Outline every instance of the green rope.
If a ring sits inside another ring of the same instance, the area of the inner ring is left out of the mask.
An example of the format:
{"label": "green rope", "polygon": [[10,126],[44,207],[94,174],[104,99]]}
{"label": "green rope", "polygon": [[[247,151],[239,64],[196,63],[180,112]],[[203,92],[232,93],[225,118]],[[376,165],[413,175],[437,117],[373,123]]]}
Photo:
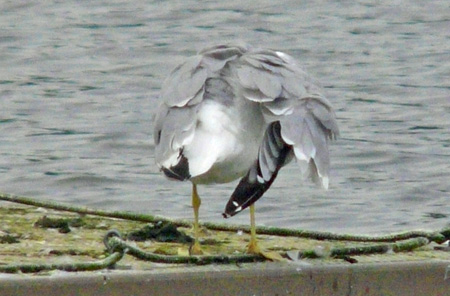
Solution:
{"label": "green rope", "polygon": [[[28,205],[37,207],[41,207],[51,209],[76,213],[88,215],[92,215],[111,218],[115,218],[134,221],[150,223],[155,223],[161,221],[174,222],[166,218],[155,216],[147,215],[143,215],[129,212],[113,211],[107,211],[72,205],[57,202],[48,200],[39,200],[27,197],[20,196],[9,194],[4,193],[0,193],[0,200]],[[192,223],[187,221],[179,220],[177,222],[177,226],[181,226],[190,227]]]}
{"label": "green rope", "polygon": [[[165,255],[156,254],[151,252],[147,252],[134,245],[128,243],[122,239],[120,234],[117,230],[112,230],[107,233],[104,239],[104,244],[110,252],[122,252],[133,256],[138,259],[148,261],[159,263],[174,264],[194,264],[198,265],[215,264],[245,263],[265,261],[267,259],[261,255],[241,254],[243,255],[219,255],[187,256]],[[428,244],[429,240],[423,237],[418,237],[401,242],[389,244],[384,244],[368,246],[333,248],[328,255],[333,258],[344,258],[348,256],[368,255],[386,253],[392,250],[394,252],[408,252]],[[315,250],[306,250],[298,253],[298,258],[312,258],[310,259],[325,257]],[[282,257],[288,257],[286,253],[282,253]]]}
{"label": "green rope", "polygon": [[[367,245],[363,246],[349,247],[334,248],[326,255],[335,258],[344,258],[348,256],[359,256],[364,255],[383,254],[387,253],[391,251],[396,252],[408,252],[418,248],[427,245],[429,242],[427,238],[419,237],[396,243],[390,243],[374,245]],[[317,258],[321,258],[325,257],[320,251],[312,250],[305,250],[296,254],[297,258],[293,259],[308,258],[313,259]]]}
{"label": "green rope", "polygon": [[[111,255],[102,260],[91,262],[87,262],[68,264],[22,264],[0,265],[0,272],[9,273],[15,273],[19,272],[26,273],[34,273],[42,271],[60,270],[74,272],[99,270],[111,267],[123,258],[125,253],[133,256],[138,259],[152,262],[172,264],[194,264],[198,265],[215,264],[248,263],[265,261],[267,259],[260,255],[252,255],[248,254],[236,255],[214,255],[192,256],[175,256],[161,255],[145,251],[128,243],[122,239],[117,231],[109,231],[105,237],[104,242]],[[343,258],[347,256],[364,255],[379,253],[385,253],[392,249],[395,252],[407,252],[427,244],[428,240],[425,238],[414,238],[401,243],[345,248],[335,248],[331,250],[330,256],[336,258]],[[309,250],[301,252],[299,258],[316,258],[323,257],[313,250]]]}
{"label": "green rope", "polygon": [[[274,227],[257,227],[257,233],[259,234],[294,237],[305,238],[320,240],[350,241],[357,242],[392,242],[414,238],[423,237],[435,242],[440,243],[445,242],[448,238],[440,232],[410,231],[401,233],[379,236],[356,235],[344,234],[337,234],[329,232],[311,231],[306,230],[290,229]],[[242,230],[248,232],[249,228]]]}
{"label": "green rope", "polygon": [[[450,239],[450,228],[446,228],[439,232],[411,231],[389,235],[377,236],[338,234],[328,232],[312,231],[297,229],[290,229],[274,227],[260,227],[256,228],[257,234],[268,235],[285,236],[323,240],[349,241],[360,242],[392,242],[414,238],[423,237],[440,244]],[[155,223],[160,221],[171,223],[179,227],[191,227],[193,222],[181,219],[173,220],[157,216],[117,211],[107,211],[69,205],[46,200],[46,201],[4,193],[0,193],[0,200],[18,203],[57,210],[79,213],[111,218],[115,218],[150,223]],[[230,225],[206,222],[199,225],[211,230],[236,232],[239,231],[250,232],[250,227],[245,225]]]}
{"label": "green rope", "polygon": [[114,252],[106,258],[101,260],[90,262],[86,262],[67,264],[56,264],[58,263],[50,264],[22,264],[0,265],[0,272],[7,273],[15,273],[19,272],[26,273],[34,273],[42,271],[49,271],[53,270],[70,271],[72,272],[77,271],[92,271],[104,269],[112,266],[116,263],[121,260],[124,254],[123,252]]}
{"label": "green rope", "polygon": [[259,255],[244,254],[240,255],[213,255],[191,256],[186,256],[164,255],[147,252],[135,246],[128,243],[118,236],[112,236],[106,240],[105,244],[108,249],[117,251],[119,250],[133,256],[138,259],[157,263],[176,264],[194,264],[198,265],[217,264],[246,263],[259,262],[267,260],[263,256]]}
{"label": "green rope", "polygon": [[[429,240],[423,237],[419,237],[411,239],[402,242],[373,245],[350,247],[334,248],[330,250],[329,256],[333,258],[345,258],[348,256],[359,256],[364,255],[383,254],[387,253],[391,251],[398,253],[399,252],[408,252],[428,244]],[[325,257],[315,250],[306,250],[298,253],[298,258],[309,258],[311,259]]]}
{"label": "green rope", "polygon": [[391,244],[384,244],[368,246],[353,247],[347,248],[340,248],[332,249],[331,254],[332,257],[352,256],[361,255],[367,255],[379,253],[386,253],[391,250],[394,252],[409,252],[420,247],[427,245],[429,242],[428,238],[420,237],[415,238],[404,241]]}

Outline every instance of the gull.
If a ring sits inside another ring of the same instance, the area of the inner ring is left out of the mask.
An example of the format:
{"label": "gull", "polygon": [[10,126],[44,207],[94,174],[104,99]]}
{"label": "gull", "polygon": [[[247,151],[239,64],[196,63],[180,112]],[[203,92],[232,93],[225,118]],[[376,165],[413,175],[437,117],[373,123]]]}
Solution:
{"label": "gull", "polygon": [[188,58],[174,69],[163,83],[160,95],[161,103],[155,118],[154,135],[156,164],[168,179],[192,182],[192,205],[194,212],[194,242],[190,254],[203,254],[199,242],[199,211],[201,200],[197,191],[197,184],[227,183],[241,178],[225,207],[223,217],[228,218],[249,207],[250,211],[251,236],[247,252],[260,253],[256,238],[255,215],[254,203],[266,192],[274,181],[280,169],[295,158],[303,175],[311,178],[313,182],[327,189],[329,185],[329,171],[330,163],[328,145],[339,133],[335,112],[316,81],[297,65],[292,57],[282,52],[254,47],[244,44],[222,44],[203,49],[197,54]]}

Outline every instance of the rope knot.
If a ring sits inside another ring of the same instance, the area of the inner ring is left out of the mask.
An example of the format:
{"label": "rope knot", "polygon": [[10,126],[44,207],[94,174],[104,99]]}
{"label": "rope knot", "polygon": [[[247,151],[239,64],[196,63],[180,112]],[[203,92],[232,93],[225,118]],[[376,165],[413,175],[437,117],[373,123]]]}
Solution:
{"label": "rope knot", "polygon": [[117,241],[112,239],[113,238],[117,238],[121,240],[122,239],[122,235],[121,234],[118,230],[114,229],[112,229],[107,232],[104,237],[103,242],[108,252],[111,254],[115,252],[125,253],[126,249],[121,246]]}

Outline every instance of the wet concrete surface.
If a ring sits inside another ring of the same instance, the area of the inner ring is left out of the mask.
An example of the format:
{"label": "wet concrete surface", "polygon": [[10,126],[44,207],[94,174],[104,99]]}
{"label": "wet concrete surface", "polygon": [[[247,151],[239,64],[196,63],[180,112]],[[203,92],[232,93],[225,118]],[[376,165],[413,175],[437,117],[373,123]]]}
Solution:
{"label": "wet concrete surface", "polygon": [[58,272],[45,276],[11,275],[0,276],[1,295],[126,295],[275,295],[415,295],[443,296],[450,295],[450,276],[445,271],[450,262],[437,260],[428,262],[378,263],[345,265],[341,264],[307,265],[282,264],[278,263],[263,263],[229,267],[223,266],[196,267],[166,270],[132,271],[106,271],[90,273],[72,273]]}

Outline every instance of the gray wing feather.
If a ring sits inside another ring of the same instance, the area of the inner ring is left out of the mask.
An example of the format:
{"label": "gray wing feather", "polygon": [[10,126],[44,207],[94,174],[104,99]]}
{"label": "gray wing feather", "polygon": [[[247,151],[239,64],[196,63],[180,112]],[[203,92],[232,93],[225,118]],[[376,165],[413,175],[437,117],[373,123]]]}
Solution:
{"label": "gray wing feather", "polygon": [[175,68],[164,82],[161,91],[161,97],[165,105],[169,107],[179,107],[190,106],[201,103],[204,97],[206,81],[211,78],[220,76],[221,71],[229,61],[234,60],[246,50],[244,47],[236,46],[217,46],[205,49],[198,54],[189,58],[183,63]]}
{"label": "gray wing feather", "polygon": [[[320,86],[307,73],[297,66],[291,57],[283,53],[266,50],[245,53],[236,65],[236,76],[242,89],[242,96],[247,99],[261,104],[261,109],[268,123],[279,120],[281,127],[281,138],[287,144],[292,146],[294,153],[305,173],[311,177],[313,181],[328,188],[329,155],[328,150],[328,142],[339,134],[335,114],[330,103],[323,95]],[[270,143],[263,142],[260,148],[259,159],[261,173],[264,179],[270,178],[271,172],[273,172],[276,156],[269,153]]]}
{"label": "gray wing feather", "polygon": [[314,117],[318,119],[321,124],[329,131],[329,138],[333,138],[338,135],[339,131],[337,124],[336,117],[332,109],[331,105],[323,99],[318,103],[313,101],[309,102],[307,108],[312,111]]}
{"label": "gray wing feather", "polygon": [[222,46],[216,46],[204,50],[197,55],[189,58],[183,63],[175,68],[164,82],[161,91],[161,95],[162,103],[157,113],[155,121],[154,138],[156,146],[155,157],[157,163],[160,167],[165,166],[174,166],[180,161],[184,146],[189,144],[194,138],[197,121],[197,110],[204,100],[213,96],[218,98],[225,104],[230,102],[230,94],[229,85],[220,79],[222,71],[228,62],[233,60],[245,50],[245,47],[236,46],[232,47]]}
{"label": "gray wing feather", "polygon": [[294,153],[301,166],[304,173],[310,176],[314,182],[321,185],[326,188],[328,187],[328,176],[330,164],[328,145],[329,141],[337,136],[338,132],[337,125],[334,113],[332,109],[328,109],[327,105],[317,98],[306,98],[298,101],[293,108],[294,110],[292,114],[280,118],[282,138],[289,144],[294,147]]}
{"label": "gray wing feather", "polygon": [[161,92],[161,96],[165,104],[170,107],[182,107],[186,105],[192,105],[200,102],[202,98],[204,90],[204,85],[208,75],[208,71],[201,63],[201,56],[193,56],[172,71],[168,78],[164,81]]}
{"label": "gray wing feather", "polygon": [[[155,124],[155,144],[156,142],[155,156],[156,162],[159,164],[168,159],[175,153],[177,158],[180,151],[184,145],[189,144],[193,137],[195,132],[196,112],[197,106],[182,108],[167,108],[166,106],[162,105]],[[171,163],[171,165],[175,165],[177,163]]]}

